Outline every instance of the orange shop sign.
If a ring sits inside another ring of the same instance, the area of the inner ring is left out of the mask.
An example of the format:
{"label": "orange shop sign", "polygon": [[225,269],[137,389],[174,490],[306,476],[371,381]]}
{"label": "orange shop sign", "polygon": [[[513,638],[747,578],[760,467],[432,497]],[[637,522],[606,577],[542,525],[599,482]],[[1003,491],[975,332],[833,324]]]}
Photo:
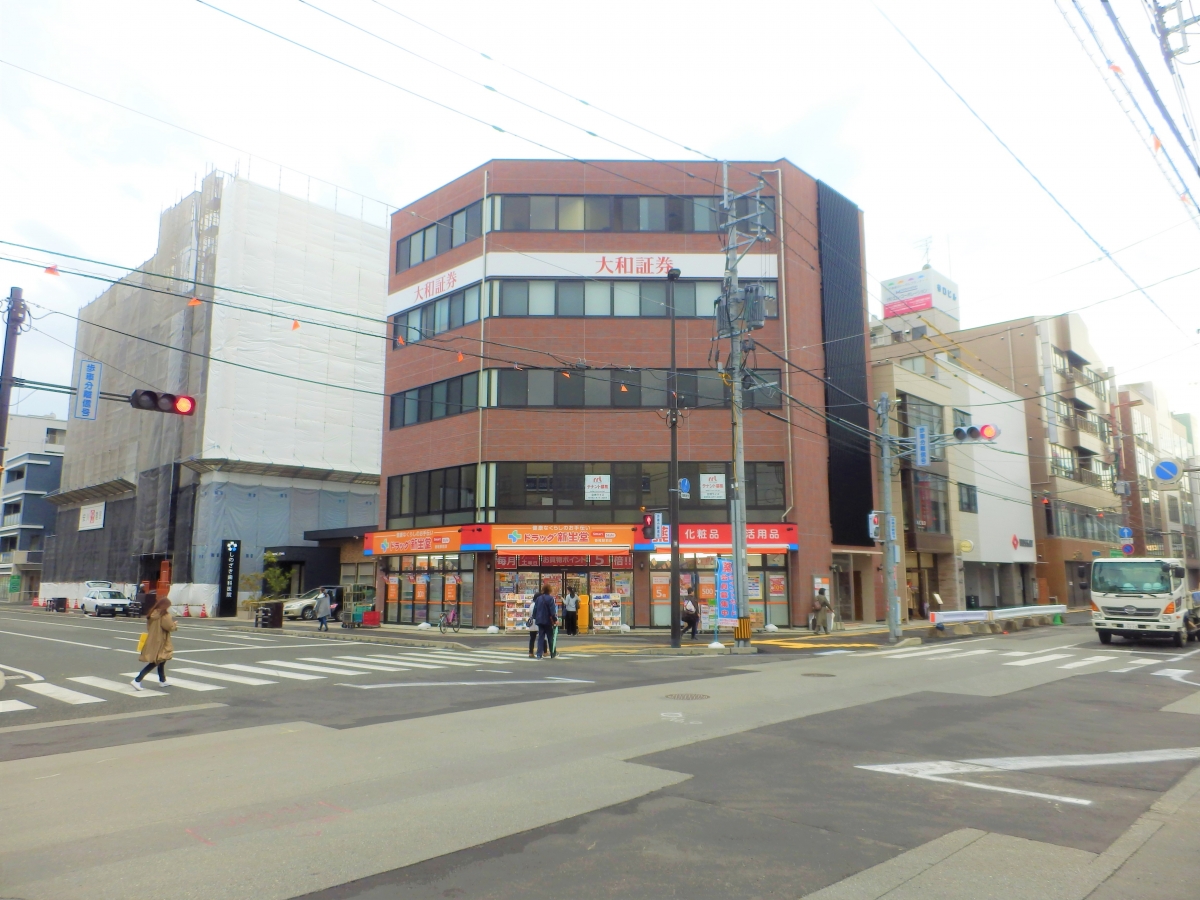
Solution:
{"label": "orange shop sign", "polygon": [[491,525],[491,544],[498,552],[529,551],[543,552],[582,549],[600,550],[609,552],[630,550],[634,542],[634,532],[638,526],[610,523],[598,525],[575,524],[515,525]]}
{"label": "orange shop sign", "polygon": [[365,539],[364,555],[392,555],[406,553],[430,553],[459,552],[462,542],[461,529],[457,527],[438,527],[434,528],[376,532],[368,534]]}

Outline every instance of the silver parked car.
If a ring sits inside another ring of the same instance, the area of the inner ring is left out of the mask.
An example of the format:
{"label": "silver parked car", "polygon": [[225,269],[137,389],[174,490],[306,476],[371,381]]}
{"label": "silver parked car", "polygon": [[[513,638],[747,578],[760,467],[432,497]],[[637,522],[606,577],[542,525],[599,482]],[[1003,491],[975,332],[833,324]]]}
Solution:
{"label": "silver parked car", "polygon": [[97,616],[108,614],[115,617],[119,613],[128,616],[133,614],[131,599],[125,596],[121,591],[111,587],[88,589],[80,605],[82,611],[86,614]]}

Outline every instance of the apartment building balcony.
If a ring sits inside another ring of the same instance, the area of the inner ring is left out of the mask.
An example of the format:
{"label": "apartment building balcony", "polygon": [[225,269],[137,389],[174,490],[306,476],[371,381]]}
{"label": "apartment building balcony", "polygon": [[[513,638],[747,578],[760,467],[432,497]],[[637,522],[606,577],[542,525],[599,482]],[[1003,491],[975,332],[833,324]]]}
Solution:
{"label": "apartment building balcony", "polygon": [[21,513],[19,512],[4,515],[0,522],[0,526],[6,527],[21,524]]}
{"label": "apartment building balcony", "polygon": [[0,552],[0,565],[19,566],[42,566],[44,550],[8,550]]}

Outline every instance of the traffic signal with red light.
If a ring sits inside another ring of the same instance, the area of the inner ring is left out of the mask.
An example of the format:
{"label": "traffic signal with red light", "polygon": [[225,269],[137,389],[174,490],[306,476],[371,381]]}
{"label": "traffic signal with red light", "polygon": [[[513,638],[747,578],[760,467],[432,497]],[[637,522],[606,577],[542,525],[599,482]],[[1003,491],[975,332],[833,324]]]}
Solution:
{"label": "traffic signal with red light", "polygon": [[163,412],[177,415],[192,416],[196,408],[196,402],[193,397],[185,395],[177,395],[146,390],[137,390],[132,392],[129,399],[130,405],[137,409]]}
{"label": "traffic signal with red light", "polygon": [[992,442],[1000,435],[1000,429],[993,424],[976,425],[956,427],[953,432],[954,439],[959,442]]}
{"label": "traffic signal with red light", "polygon": [[642,515],[642,535],[645,540],[654,540],[656,536],[655,519],[654,514],[647,513]]}

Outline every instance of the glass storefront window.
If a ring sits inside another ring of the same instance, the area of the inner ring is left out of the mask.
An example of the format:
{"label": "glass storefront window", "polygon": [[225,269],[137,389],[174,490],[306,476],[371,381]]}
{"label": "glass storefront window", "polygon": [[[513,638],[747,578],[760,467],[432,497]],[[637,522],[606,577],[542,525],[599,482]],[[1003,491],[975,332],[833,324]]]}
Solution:
{"label": "glass storefront window", "polygon": [[385,621],[391,623],[418,624],[425,621],[436,622],[447,608],[455,608],[462,624],[469,627],[473,622],[473,582],[474,554],[424,554],[415,556],[385,557],[381,560],[387,576],[397,578],[393,601],[390,589],[385,607]]}

